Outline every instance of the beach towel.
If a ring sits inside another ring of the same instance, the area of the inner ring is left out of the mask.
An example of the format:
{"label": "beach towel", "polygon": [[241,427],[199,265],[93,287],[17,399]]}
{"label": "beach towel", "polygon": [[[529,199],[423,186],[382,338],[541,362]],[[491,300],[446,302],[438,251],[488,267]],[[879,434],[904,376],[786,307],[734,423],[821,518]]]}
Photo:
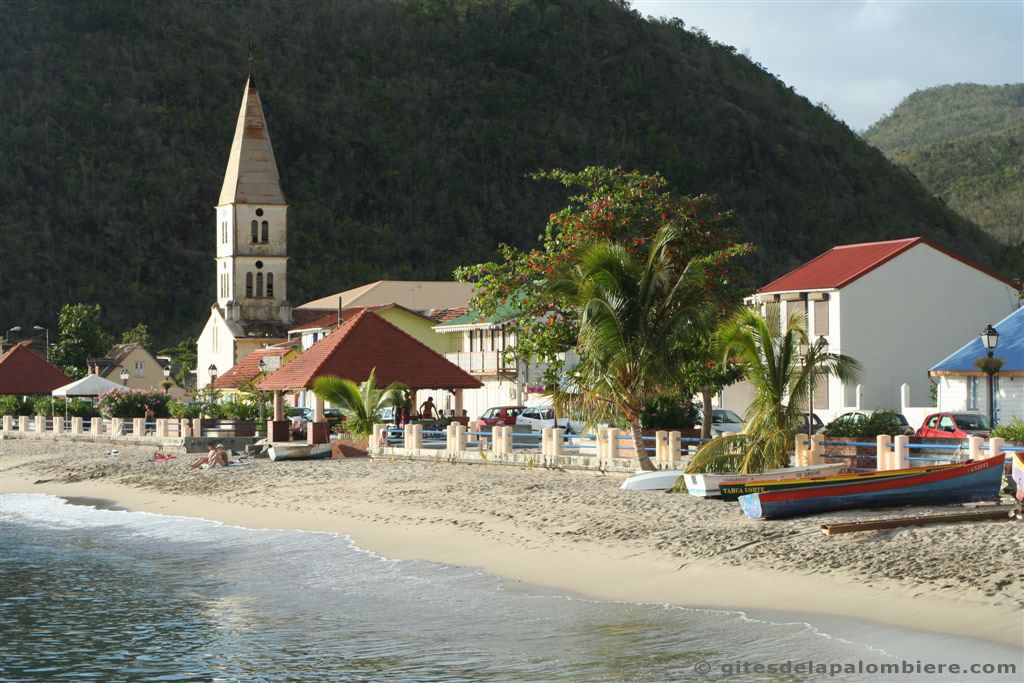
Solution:
{"label": "beach towel", "polygon": [[176,458],[172,453],[165,453],[156,452],[154,455],[154,460],[158,462],[162,462]]}

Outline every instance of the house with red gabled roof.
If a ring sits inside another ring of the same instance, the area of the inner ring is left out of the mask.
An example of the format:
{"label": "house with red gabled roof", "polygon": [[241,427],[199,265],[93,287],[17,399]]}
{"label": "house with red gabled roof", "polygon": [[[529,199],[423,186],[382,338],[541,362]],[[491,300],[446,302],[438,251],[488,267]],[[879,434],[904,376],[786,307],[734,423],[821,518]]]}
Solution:
{"label": "house with red gabled roof", "polygon": [[456,410],[461,410],[462,390],[481,387],[481,382],[426,345],[372,311],[363,310],[288,363],[259,382],[256,388],[275,392],[275,420],[283,420],[283,392],[299,391],[305,394],[305,400],[316,407],[316,421],[323,421],[324,402],[308,395],[316,378],[323,376],[338,376],[361,384],[375,368],[376,384],[381,387],[399,381],[415,392],[422,390],[446,390],[453,394]]}
{"label": "house with red gabled roof", "polygon": [[306,350],[329,334],[341,324],[365,310],[373,312],[437,352],[442,354],[457,350],[457,340],[438,334],[434,331],[435,319],[421,312],[396,303],[378,305],[345,307],[340,313],[337,309],[328,310],[320,309],[296,309],[296,322],[288,329],[289,338],[301,338],[301,349]]}
{"label": "house with red gabled roof", "polygon": [[[1019,284],[922,237],[837,246],[760,288],[746,303],[758,306],[767,314],[776,315],[783,326],[794,312],[804,320],[812,340],[824,336],[830,351],[851,356],[864,367],[859,383],[844,384],[834,377],[821,379],[814,391],[814,410],[825,423],[850,409],[900,409],[902,383],[910,386],[910,405],[931,405],[930,368],[964,340],[979,333],[990,321],[1002,319],[1019,306]],[[742,414],[749,403],[749,388],[742,383],[725,391],[720,399],[723,406]]]}
{"label": "house with red gabled roof", "polygon": [[50,395],[53,390],[72,382],[73,380],[30,349],[28,342],[20,342],[9,349],[0,356],[0,395],[17,395],[21,396],[42,395]]}

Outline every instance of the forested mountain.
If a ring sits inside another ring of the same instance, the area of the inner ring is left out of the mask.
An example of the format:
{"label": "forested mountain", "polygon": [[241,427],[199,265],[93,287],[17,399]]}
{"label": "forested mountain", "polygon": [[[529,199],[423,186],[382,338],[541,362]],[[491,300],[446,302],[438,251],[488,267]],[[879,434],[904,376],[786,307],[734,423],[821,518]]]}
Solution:
{"label": "forested mountain", "polygon": [[972,220],[997,239],[1012,245],[1024,243],[1024,84],[993,86],[958,84],[937,87],[915,92],[898,105],[892,112],[865,131],[864,139],[882,150],[890,160],[907,168],[932,192],[961,214]]}
{"label": "forested mountain", "polygon": [[245,78],[249,40],[255,45],[255,72],[290,210],[289,297],[294,304],[379,278],[448,278],[454,266],[492,258],[500,240],[523,246],[536,238],[551,211],[565,204],[566,189],[527,178],[536,169],[607,164],[663,173],[680,193],[717,193],[720,207],[735,210],[734,224],[761,248],[751,263],[757,281],[767,280],[837,243],[923,235],[1013,275],[1020,274],[1020,253],[1011,254],[927,193],[911,175],[889,164],[880,152],[747,58],[674,22],[650,21],[610,0],[355,0],[324,2],[13,1],[5,4],[0,45],[0,326],[50,324],[62,302],[100,302],[112,333],[146,321],[158,345],[199,331],[214,297],[214,212]]}

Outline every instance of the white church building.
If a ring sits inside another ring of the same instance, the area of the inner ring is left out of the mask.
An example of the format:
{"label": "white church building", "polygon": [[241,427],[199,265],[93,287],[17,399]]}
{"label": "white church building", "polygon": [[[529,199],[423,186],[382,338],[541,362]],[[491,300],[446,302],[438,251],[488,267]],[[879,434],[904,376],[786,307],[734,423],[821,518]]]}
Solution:
{"label": "white church building", "polygon": [[287,298],[287,208],[259,96],[251,77],[246,82],[216,213],[216,299],[207,322],[198,340],[197,387],[206,387],[214,377],[224,373],[257,348],[287,340],[287,331],[293,322],[292,308]]}

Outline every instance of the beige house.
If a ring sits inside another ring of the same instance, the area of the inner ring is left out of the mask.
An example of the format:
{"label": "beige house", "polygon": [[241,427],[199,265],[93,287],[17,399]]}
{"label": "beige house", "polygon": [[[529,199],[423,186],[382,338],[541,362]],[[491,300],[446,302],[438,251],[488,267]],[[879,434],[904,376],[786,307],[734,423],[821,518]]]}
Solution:
{"label": "beige house", "polygon": [[213,377],[226,372],[255,350],[288,339],[287,329],[293,324],[292,308],[287,299],[287,208],[259,96],[250,76],[246,82],[216,213],[215,303],[211,307],[210,318],[199,336],[197,352],[197,387],[206,387]]}
{"label": "beige house", "polygon": [[175,399],[183,399],[187,392],[170,377],[163,374],[166,362],[156,358],[144,347],[138,343],[116,344],[105,357],[88,359],[87,363],[89,372],[131,389],[147,389],[163,391],[165,382],[171,385],[166,392]]}

